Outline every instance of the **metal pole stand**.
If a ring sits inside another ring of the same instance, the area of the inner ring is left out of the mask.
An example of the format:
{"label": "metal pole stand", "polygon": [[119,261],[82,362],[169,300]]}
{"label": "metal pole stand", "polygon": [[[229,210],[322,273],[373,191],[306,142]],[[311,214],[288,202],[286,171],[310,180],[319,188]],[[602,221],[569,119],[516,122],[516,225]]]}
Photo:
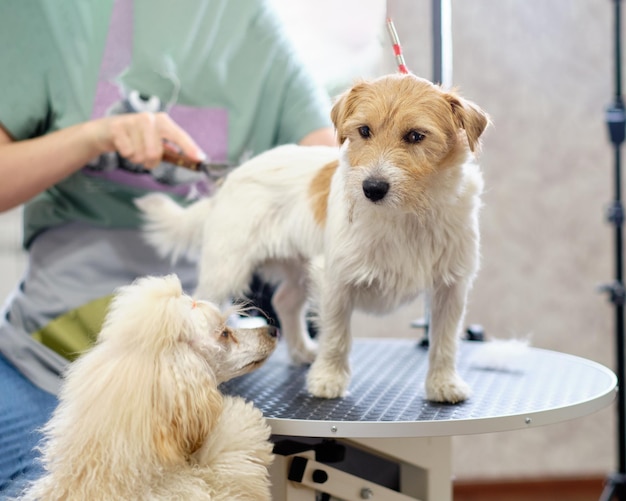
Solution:
{"label": "metal pole stand", "polygon": [[624,305],[626,297],[626,293],[623,282],[623,246],[622,229],[624,221],[624,209],[621,198],[621,146],[624,141],[626,133],[626,116],[621,88],[621,0],[614,0],[614,60],[615,94],[613,102],[606,110],[606,120],[609,132],[610,140],[614,148],[614,199],[607,213],[607,220],[614,226],[615,240],[615,279],[613,283],[603,286],[602,291],[609,293],[609,298],[615,308],[615,338],[618,387],[618,427],[617,431],[618,441],[618,471],[608,476],[600,501],[609,501],[615,499],[622,501],[626,501],[626,404],[623,383],[625,379],[624,356]]}

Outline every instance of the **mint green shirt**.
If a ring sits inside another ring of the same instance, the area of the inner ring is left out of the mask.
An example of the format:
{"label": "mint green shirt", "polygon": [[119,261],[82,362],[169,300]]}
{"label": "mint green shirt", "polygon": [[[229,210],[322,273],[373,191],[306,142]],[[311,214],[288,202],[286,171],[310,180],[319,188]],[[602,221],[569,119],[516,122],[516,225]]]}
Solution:
{"label": "mint green shirt", "polygon": [[[0,17],[0,123],[16,141],[35,137],[100,116],[99,80],[115,81],[119,88],[118,102],[129,89],[154,96],[171,106],[171,115],[200,145],[212,158],[237,162],[244,155],[253,155],[280,144],[297,142],[310,132],[330,125],[328,95],[316,85],[293,51],[270,7],[262,0],[120,0],[128,3],[123,19],[130,20],[126,29],[113,22],[114,0],[3,0]],[[27,203],[24,212],[24,243],[27,248],[39,233],[49,227],[77,220],[107,227],[135,227],[141,222],[131,200],[159,186],[95,177],[84,170],[76,173]],[[103,61],[103,56],[112,54],[120,61]],[[110,25],[114,35],[108,38]],[[116,103],[107,101],[105,108]]]}

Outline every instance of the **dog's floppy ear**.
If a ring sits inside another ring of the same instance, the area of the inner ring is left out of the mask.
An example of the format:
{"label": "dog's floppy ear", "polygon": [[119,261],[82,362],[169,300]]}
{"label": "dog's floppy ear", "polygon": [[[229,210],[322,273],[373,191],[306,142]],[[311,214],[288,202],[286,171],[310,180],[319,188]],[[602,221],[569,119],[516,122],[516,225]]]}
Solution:
{"label": "dog's floppy ear", "polygon": [[347,136],[344,125],[346,120],[355,110],[357,101],[368,85],[362,81],[356,83],[354,86],[338,96],[331,110],[331,118],[337,133],[337,138],[340,144],[343,144]]}
{"label": "dog's floppy ear", "polygon": [[[223,410],[223,397],[218,388],[215,373],[207,363],[205,356],[211,357],[210,352],[221,350],[217,344],[203,344],[204,356],[200,357],[193,346],[198,324],[192,320],[194,314],[199,315],[196,303],[187,296],[181,296],[177,300],[179,309],[172,307],[172,314],[185,317],[186,321],[175,324],[179,331],[168,337],[176,340],[168,350],[161,352],[158,364],[158,386],[153,391],[154,397],[158,402],[160,422],[155,424],[154,429],[155,448],[163,461],[187,458],[199,449],[204,443],[216,424]],[[208,332],[214,330],[215,326],[202,324],[202,329]]]}
{"label": "dog's floppy ear", "polygon": [[129,427],[140,432],[144,443],[162,464],[176,464],[185,460],[203,444],[222,411],[222,395],[218,390],[215,378],[203,359],[189,354],[191,349],[187,340],[187,333],[194,328],[191,319],[193,301],[183,293],[180,281],[175,274],[162,277],[143,277],[117,291],[99,339],[101,345],[115,353],[118,366],[113,379],[118,384],[117,393],[128,394],[120,388],[133,384],[134,394],[142,396],[131,403],[133,411],[124,413],[134,425]]}
{"label": "dog's floppy ear", "polygon": [[[177,462],[185,459],[201,448],[216,424],[223,409],[223,397],[215,384],[209,384],[205,381],[187,381],[172,389],[178,393],[169,396],[174,400],[172,402],[162,401],[163,412],[155,412],[155,419],[162,419],[162,423],[155,423],[154,430],[154,443],[156,452],[163,462]],[[189,374],[173,374],[175,380],[179,377],[186,378]]]}
{"label": "dog's floppy ear", "polygon": [[466,133],[469,147],[472,152],[475,151],[480,137],[490,122],[488,115],[479,107],[475,104],[458,96],[454,92],[445,93],[445,97],[452,109],[453,116],[458,127],[464,129]]}

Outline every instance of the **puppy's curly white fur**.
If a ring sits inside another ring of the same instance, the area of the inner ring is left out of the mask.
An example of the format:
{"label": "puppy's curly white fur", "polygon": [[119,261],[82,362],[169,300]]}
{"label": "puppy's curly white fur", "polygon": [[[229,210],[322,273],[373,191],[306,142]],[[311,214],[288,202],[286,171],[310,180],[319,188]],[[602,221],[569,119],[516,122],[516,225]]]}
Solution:
{"label": "puppy's curly white fur", "polygon": [[71,364],[61,391],[59,405],[44,430],[45,440],[42,446],[43,477],[30,486],[20,499],[29,500],[174,500],[270,500],[268,467],[273,459],[269,428],[259,410],[239,398],[222,396],[217,384],[256,368],[271,354],[276,344],[276,331],[271,327],[237,332],[226,326],[226,317],[211,303],[194,300],[183,293],[178,277],[171,275],[166,277],[145,277],[119,290],[113,301],[96,345]]}
{"label": "puppy's curly white fur", "polygon": [[[490,119],[477,105],[416,76],[396,74],[358,83],[338,98],[331,114],[342,148],[283,146],[257,156],[230,174],[216,195],[183,208],[161,195],[151,195],[135,201],[146,217],[146,238],[164,255],[176,256],[200,251],[198,295],[218,302],[245,292],[254,271],[260,268],[281,282],[272,300],[293,360],[313,363],[307,378],[308,390],[315,396],[332,398],[344,395],[349,385],[350,318],[354,307],[375,313],[387,313],[425,291],[432,296],[431,340],[426,396],[433,401],[459,402],[471,393],[455,370],[457,341],[464,315],[467,296],[479,264],[479,228],[478,217],[483,181],[473,154]],[[318,308],[319,352],[307,334],[303,311],[309,298]]]}

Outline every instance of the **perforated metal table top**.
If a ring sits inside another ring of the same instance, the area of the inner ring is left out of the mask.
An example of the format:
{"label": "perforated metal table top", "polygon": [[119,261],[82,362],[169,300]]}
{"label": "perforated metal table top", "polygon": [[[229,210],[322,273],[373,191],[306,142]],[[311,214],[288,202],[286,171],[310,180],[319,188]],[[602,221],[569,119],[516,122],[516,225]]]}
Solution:
{"label": "perforated metal table top", "polygon": [[427,350],[411,339],[355,339],[351,354],[352,379],[347,397],[329,400],[312,397],[305,389],[307,367],[290,365],[283,341],[264,366],[252,373],[225,383],[222,387],[223,393],[245,397],[262,410],[272,428],[273,433],[278,435],[345,438],[446,436],[503,431],[550,424],[590,414],[610,404],[616,396],[617,379],[613,372],[601,365],[583,358],[552,351],[529,348],[512,367],[498,370],[481,368],[481,355],[489,343],[461,342],[458,360],[459,373],[472,388],[472,397],[465,402],[453,405],[432,403],[425,399],[424,383],[428,356]]}

